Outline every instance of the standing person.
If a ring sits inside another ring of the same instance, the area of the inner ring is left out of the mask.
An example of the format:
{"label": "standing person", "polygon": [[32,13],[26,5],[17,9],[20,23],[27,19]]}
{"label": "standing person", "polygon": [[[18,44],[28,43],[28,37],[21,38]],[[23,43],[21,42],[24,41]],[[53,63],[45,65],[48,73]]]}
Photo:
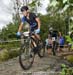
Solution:
{"label": "standing person", "polygon": [[21,6],[21,11],[23,15],[22,19],[21,17],[21,22],[19,26],[18,33],[17,31],[17,36],[20,36],[21,35],[21,31],[25,22],[29,23],[30,28],[30,32],[34,32],[35,31],[36,36],[40,41],[40,36],[39,35],[40,31],[40,27],[41,25],[39,17],[37,17],[34,13],[30,12],[29,13],[29,8],[27,6],[23,6],[22,8]]}
{"label": "standing person", "polygon": [[52,52],[52,39],[49,33],[47,40],[46,38],[46,45],[48,54],[49,56]]}
{"label": "standing person", "polygon": [[61,32],[59,32],[59,47],[58,51],[63,51],[62,49],[64,46],[64,41],[65,43],[64,38],[65,37],[63,37]]}
{"label": "standing person", "polygon": [[71,32],[70,37],[73,41],[73,32]]}

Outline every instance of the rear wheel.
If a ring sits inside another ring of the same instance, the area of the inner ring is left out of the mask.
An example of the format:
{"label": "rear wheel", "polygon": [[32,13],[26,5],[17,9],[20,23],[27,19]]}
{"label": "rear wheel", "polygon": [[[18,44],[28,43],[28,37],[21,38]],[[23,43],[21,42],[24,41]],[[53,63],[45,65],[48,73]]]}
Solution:
{"label": "rear wheel", "polygon": [[40,42],[38,46],[38,56],[40,57],[44,57],[45,55],[45,44],[42,42]]}

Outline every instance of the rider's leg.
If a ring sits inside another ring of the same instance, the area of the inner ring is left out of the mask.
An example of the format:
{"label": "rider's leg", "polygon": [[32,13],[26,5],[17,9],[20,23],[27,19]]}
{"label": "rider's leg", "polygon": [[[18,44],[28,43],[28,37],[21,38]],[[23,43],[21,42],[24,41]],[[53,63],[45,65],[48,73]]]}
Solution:
{"label": "rider's leg", "polygon": [[[37,47],[36,43],[35,43],[34,39],[35,41],[35,36],[33,35],[31,36],[34,40],[32,40],[33,47]],[[34,28],[31,28],[30,26],[30,33],[33,33],[34,32]]]}
{"label": "rider's leg", "polygon": [[50,45],[48,46],[47,47],[48,54],[49,56],[52,52],[52,46]]}
{"label": "rider's leg", "polygon": [[40,35],[39,34],[35,34],[35,38],[39,40],[41,40]]}
{"label": "rider's leg", "polygon": [[[33,46],[36,47],[37,47],[36,43],[32,40]],[[34,38],[35,41],[35,36],[33,36],[31,37]]]}
{"label": "rider's leg", "polygon": [[[40,36],[39,34],[36,34],[32,36],[34,38],[35,42],[33,41],[33,45],[34,45],[34,47],[37,47],[38,42],[41,41]],[[37,42],[35,43],[35,42]],[[36,43],[37,43],[37,44]]]}
{"label": "rider's leg", "polygon": [[30,28],[30,32],[35,32],[34,36],[33,34],[32,37],[35,41],[33,41],[34,48],[35,47],[37,47],[38,41],[39,39],[40,41],[40,37],[39,33],[37,33],[34,31],[38,28],[37,27],[33,28]]}

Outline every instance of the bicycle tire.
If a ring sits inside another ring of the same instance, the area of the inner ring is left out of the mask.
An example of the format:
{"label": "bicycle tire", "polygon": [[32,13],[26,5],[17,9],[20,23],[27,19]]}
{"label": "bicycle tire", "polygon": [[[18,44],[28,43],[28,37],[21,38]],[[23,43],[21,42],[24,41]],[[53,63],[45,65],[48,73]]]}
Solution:
{"label": "bicycle tire", "polygon": [[38,56],[41,58],[45,56],[45,45],[42,41],[38,46]]}
{"label": "bicycle tire", "polygon": [[[28,55],[29,58],[28,58],[28,60],[31,58],[32,59],[31,62],[27,65],[27,63],[23,63],[25,61],[25,59],[23,60],[23,57],[22,57],[23,53],[26,55],[25,50],[26,50],[26,46],[24,45],[21,46],[21,48],[20,48],[19,62],[21,67],[24,70],[27,70],[31,68],[34,61],[34,58],[35,57],[33,52],[33,56],[31,57],[31,55]],[[32,50],[31,50],[31,53],[32,53]],[[25,57],[26,58],[26,56]],[[27,60],[27,59],[26,60]]]}
{"label": "bicycle tire", "polygon": [[[45,56],[45,43],[42,42],[41,40],[37,40],[37,41],[34,38],[31,38],[36,43],[37,47],[35,47],[33,49],[34,54],[38,54],[39,57],[41,58]],[[42,52],[41,51],[42,51]],[[42,53],[42,54],[41,54]]]}

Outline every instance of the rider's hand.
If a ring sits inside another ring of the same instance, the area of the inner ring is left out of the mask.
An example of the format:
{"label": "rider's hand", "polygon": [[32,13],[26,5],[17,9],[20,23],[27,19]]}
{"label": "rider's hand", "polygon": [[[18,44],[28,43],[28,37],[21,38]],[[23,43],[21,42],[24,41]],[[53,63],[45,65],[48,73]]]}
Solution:
{"label": "rider's hand", "polygon": [[22,34],[19,32],[17,32],[16,35],[19,36]]}
{"label": "rider's hand", "polygon": [[39,28],[35,30],[36,35],[37,34],[40,33],[40,29]]}

